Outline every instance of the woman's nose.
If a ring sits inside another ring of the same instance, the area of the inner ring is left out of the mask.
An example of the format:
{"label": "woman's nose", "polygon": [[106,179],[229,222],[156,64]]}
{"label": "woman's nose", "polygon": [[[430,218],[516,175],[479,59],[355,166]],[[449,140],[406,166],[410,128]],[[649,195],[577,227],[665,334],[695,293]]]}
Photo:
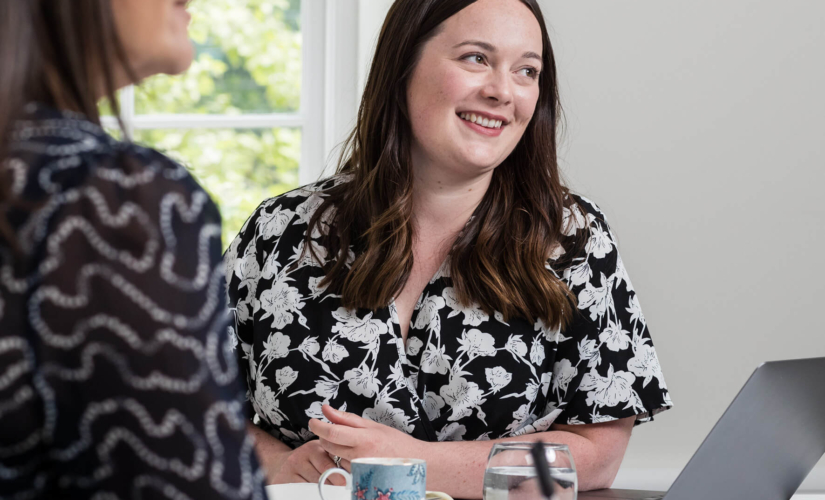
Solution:
{"label": "woman's nose", "polygon": [[482,89],[482,95],[485,99],[489,99],[495,101],[499,104],[509,104],[512,100],[512,93],[510,76],[508,71],[491,71],[489,77]]}

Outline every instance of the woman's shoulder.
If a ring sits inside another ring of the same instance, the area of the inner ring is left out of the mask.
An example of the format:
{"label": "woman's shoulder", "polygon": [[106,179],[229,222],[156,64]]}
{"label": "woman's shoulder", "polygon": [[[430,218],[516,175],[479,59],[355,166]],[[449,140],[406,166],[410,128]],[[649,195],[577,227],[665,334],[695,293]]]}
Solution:
{"label": "woman's shoulder", "polygon": [[[248,316],[242,298],[239,294],[241,289],[261,279],[271,279],[275,269],[283,269],[302,258],[304,245],[310,221],[324,202],[325,191],[346,181],[346,176],[336,175],[265,200],[254,210],[227,249],[224,257],[226,276],[230,302],[237,305],[241,322]],[[254,290],[257,285],[252,285],[247,293],[254,295]],[[332,215],[332,211],[327,211],[325,218]]]}
{"label": "woman's shoulder", "polygon": [[[563,215],[562,234],[572,240],[564,245],[563,250],[560,244],[552,254],[550,259],[555,263],[551,266],[557,274],[568,277],[572,270],[579,269],[583,264],[613,267],[619,258],[618,245],[604,212],[596,202],[580,194],[568,193]],[[577,284],[582,284],[583,280],[575,280]]]}
{"label": "woman's shoulder", "polygon": [[11,155],[4,168],[11,170],[13,191],[15,195],[33,201],[93,184],[113,184],[125,191],[150,189],[157,190],[171,189],[194,192],[203,190],[182,165],[156,150],[116,139],[99,126],[79,114],[33,104],[28,106],[24,117],[16,122],[12,131],[9,151]]}
{"label": "woman's shoulder", "polygon": [[187,221],[199,224],[220,224],[219,212],[210,198],[183,166],[156,150],[115,139],[100,127],[78,114],[29,105],[26,116],[14,124],[9,145],[9,157],[3,164],[3,170],[8,179],[14,208],[5,215],[23,248],[34,248],[48,235],[50,227],[67,217],[84,217],[84,224],[113,231],[119,227],[124,239],[138,238],[138,234],[128,229],[129,224],[117,222],[136,217],[160,230],[169,224],[165,217],[174,211],[185,212]]}
{"label": "woman's shoulder", "polygon": [[241,229],[232,246],[236,246],[243,241],[260,239],[273,245],[286,233],[303,233],[307,228],[312,217],[324,201],[325,191],[346,181],[347,176],[336,175],[297,188],[277,196],[263,200],[257,208],[251,214]]}
{"label": "woman's shoulder", "polygon": [[347,177],[343,175],[334,175],[309,184],[304,185],[276,196],[263,200],[253,213],[253,215],[265,211],[277,208],[284,210],[295,210],[302,205],[309,201],[323,199],[325,191],[346,181]]}
{"label": "woman's shoulder", "polygon": [[[577,223],[580,229],[593,227],[594,223],[607,225],[607,219],[605,214],[601,207],[594,201],[580,194],[570,192],[567,196],[568,203],[564,209],[564,214],[565,224],[572,221]],[[566,226],[565,229],[570,229]]]}

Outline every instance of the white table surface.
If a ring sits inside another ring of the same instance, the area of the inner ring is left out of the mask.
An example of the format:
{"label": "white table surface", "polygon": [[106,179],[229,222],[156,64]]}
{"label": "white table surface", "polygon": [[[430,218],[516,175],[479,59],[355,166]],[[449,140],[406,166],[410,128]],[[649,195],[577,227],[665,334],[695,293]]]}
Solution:
{"label": "white table surface", "polygon": [[[296,483],[292,484],[276,485],[267,486],[266,490],[269,500],[320,500],[317,485],[308,483]],[[351,500],[350,491],[342,486],[325,485],[324,489],[326,500]]]}
{"label": "white table surface", "polygon": [[[318,493],[317,485],[306,483],[297,483],[293,484],[268,486],[266,488],[269,500],[320,500]],[[344,487],[328,485],[324,487],[325,495],[327,500],[350,500],[350,492]],[[792,500],[825,500],[825,493],[801,493],[794,496]]]}

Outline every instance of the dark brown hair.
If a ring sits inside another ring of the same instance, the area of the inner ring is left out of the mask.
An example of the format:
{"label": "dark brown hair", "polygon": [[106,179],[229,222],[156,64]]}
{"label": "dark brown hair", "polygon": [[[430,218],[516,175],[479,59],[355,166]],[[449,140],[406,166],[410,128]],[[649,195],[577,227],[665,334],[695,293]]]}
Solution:
{"label": "dark brown hair", "polygon": [[[354,129],[346,142],[337,173],[348,175],[348,179],[325,192],[325,200],[311,219],[305,248],[319,260],[310,237],[316,230],[323,234],[319,242],[330,256],[321,285],[341,294],[344,307],[383,308],[405,285],[413,265],[413,177],[411,169],[411,127],[407,117],[406,90],[424,44],[437,34],[440,24],[476,0],[397,0],[391,7],[381,31]],[[543,69],[539,78],[540,92],[534,115],[515,151],[495,170],[488,190],[450,252],[450,273],[458,300],[466,306],[475,302],[486,312],[500,311],[506,318],[517,316],[533,321],[541,318],[547,326],[562,327],[572,318],[575,298],[564,283],[545,268],[551,251],[559,244],[569,252],[582,246],[582,232],[570,238],[563,237],[563,211],[575,203],[560,179],[557,162],[556,137],[560,113],[554,56],[543,17],[536,0],[521,0],[533,13],[541,26],[543,49]],[[348,258],[350,246],[355,252],[354,260]]]}
{"label": "dark brown hair", "polygon": [[[6,158],[14,122],[21,117],[25,105],[30,102],[38,102],[58,108],[82,113],[91,121],[100,124],[98,101],[101,94],[105,95],[115,116],[119,115],[116,95],[114,64],[120,64],[129,77],[133,76],[116,31],[110,0],[1,0],[0,5],[0,166]],[[0,168],[0,215],[4,212],[10,202],[10,181],[4,171]],[[0,232],[9,242],[13,240],[3,216],[0,220]]]}

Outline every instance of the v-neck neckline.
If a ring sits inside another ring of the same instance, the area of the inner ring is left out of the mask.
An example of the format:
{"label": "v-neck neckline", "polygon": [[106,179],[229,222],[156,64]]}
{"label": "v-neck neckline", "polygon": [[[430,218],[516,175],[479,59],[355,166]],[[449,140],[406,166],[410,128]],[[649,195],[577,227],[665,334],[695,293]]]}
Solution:
{"label": "v-neck neckline", "polygon": [[[413,310],[408,327],[407,336],[404,338],[401,331],[401,324],[396,304],[395,297],[392,297],[388,306],[392,326],[391,330],[394,337],[402,369],[408,378],[412,376],[410,368],[417,369],[416,376],[420,373],[420,360],[418,365],[411,363],[407,356],[407,343],[411,340],[411,335],[414,331],[414,325],[420,312],[420,307],[427,293],[428,289],[440,279],[449,277],[449,264],[450,258],[448,254],[443,261],[433,276],[429,280],[420,294],[417,300]],[[406,384],[415,398],[422,397],[408,384]],[[426,345],[421,348],[426,348]]]}
{"label": "v-neck neckline", "polygon": [[448,253],[432,277],[427,282],[418,297],[411,315],[406,338],[402,335],[400,319],[397,312],[396,297],[394,296],[390,299],[389,306],[393,324],[393,330],[396,338],[401,340],[402,348],[406,353],[406,344],[409,340],[409,335],[420,311],[420,307],[429,288],[441,278],[450,277],[449,268],[450,257]]}
{"label": "v-neck neckline", "polygon": [[[390,320],[392,328],[390,330],[394,338],[401,369],[405,379],[405,388],[410,395],[422,429],[427,436],[428,441],[432,442],[437,441],[437,435],[433,426],[425,409],[423,401],[424,388],[420,383],[419,376],[420,378],[421,368],[412,364],[409,360],[406,354],[407,347],[401,336],[400,323],[396,305],[393,297],[388,307],[390,315]],[[412,326],[413,320],[411,319],[410,329],[408,331],[407,341],[410,339],[410,334],[413,330]],[[420,297],[415,310],[416,312],[421,301]],[[413,384],[413,377],[415,377],[415,383]],[[421,293],[423,298],[424,292]],[[430,283],[425,288],[429,287]]]}

